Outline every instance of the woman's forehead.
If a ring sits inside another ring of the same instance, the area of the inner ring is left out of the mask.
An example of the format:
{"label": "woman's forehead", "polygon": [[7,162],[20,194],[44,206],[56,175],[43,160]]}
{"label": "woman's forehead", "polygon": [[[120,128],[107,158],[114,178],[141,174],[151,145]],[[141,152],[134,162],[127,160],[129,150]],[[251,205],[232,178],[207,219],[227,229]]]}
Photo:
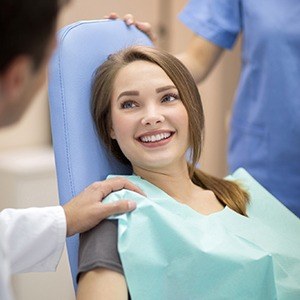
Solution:
{"label": "woman's forehead", "polygon": [[158,86],[163,84],[174,85],[173,81],[170,78],[162,68],[156,64],[146,61],[139,60],[130,63],[119,70],[114,81],[114,90],[119,91],[125,89],[142,88],[152,86]]}

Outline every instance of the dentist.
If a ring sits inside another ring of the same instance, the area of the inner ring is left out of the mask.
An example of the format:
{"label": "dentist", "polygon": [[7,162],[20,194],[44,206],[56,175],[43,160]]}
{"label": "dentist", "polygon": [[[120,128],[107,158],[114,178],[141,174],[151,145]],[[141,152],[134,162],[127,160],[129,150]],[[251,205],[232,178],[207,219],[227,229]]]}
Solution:
{"label": "dentist", "polygon": [[[64,245],[66,236],[70,236],[77,233],[83,232],[93,227],[110,215],[130,211],[135,208],[135,202],[123,200],[115,204],[102,204],[101,200],[111,192],[125,188],[142,193],[139,189],[126,180],[119,178],[94,183],[72,199],[66,205],[40,208],[16,209],[5,209],[0,212],[0,300],[13,300],[10,282],[10,275],[16,273],[34,271],[54,271],[60,259]],[[30,103],[33,96],[45,81],[47,63],[56,45],[55,35],[57,19],[60,10],[69,0],[45,0],[41,1],[29,0],[0,0],[0,102],[0,127],[11,125],[19,120]]]}

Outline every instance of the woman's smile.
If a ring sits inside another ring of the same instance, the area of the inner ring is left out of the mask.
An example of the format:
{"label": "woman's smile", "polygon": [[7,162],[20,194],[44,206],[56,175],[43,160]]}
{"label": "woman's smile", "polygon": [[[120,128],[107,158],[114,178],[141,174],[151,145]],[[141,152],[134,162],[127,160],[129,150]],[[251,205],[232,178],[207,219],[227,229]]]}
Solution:
{"label": "woman's smile", "polygon": [[158,147],[163,146],[170,142],[175,132],[173,131],[161,131],[163,130],[159,131],[148,132],[139,136],[137,139],[143,146],[150,148],[154,148]]}

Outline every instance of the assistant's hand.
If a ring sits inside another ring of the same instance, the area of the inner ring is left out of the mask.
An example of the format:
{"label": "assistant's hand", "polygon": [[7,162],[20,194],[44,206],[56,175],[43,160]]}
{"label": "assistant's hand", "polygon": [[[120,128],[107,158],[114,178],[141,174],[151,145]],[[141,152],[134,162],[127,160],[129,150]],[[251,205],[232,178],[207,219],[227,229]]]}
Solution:
{"label": "assistant's hand", "polygon": [[[155,43],[157,39],[156,35],[153,33],[151,24],[147,22],[143,22],[137,21],[135,20],[132,14],[126,14],[123,18],[124,22],[129,26],[131,25],[135,25],[136,27],[147,35],[153,43]],[[104,18],[114,20],[119,18],[117,14],[113,12],[108,15],[109,16],[104,16]]]}
{"label": "assistant's hand", "polygon": [[67,223],[67,236],[69,236],[89,230],[95,226],[104,219],[111,215],[121,213],[132,211],[136,208],[136,203],[129,200],[122,200],[108,204],[100,203],[104,198],[113,191],[117,191],[125,188],[144,195],[144,193],[137,187],[129,181],[121,177],[116,177],[99,182],[95,182],[89,186],[83,191],[63,206],[65,212]]}

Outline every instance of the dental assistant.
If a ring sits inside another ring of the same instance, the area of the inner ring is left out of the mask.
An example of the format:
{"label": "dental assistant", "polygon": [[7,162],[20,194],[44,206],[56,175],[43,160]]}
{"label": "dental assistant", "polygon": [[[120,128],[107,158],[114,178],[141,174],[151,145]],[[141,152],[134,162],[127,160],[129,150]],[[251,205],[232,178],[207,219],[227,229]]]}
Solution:
{"label": "dental assistant", "polygon": [[[128,181],[117,177],[117,180],[108,180],[92,184],[62,207],[58,206],[39,208],[17,209],[5,209],[0,212],[0,300],[13,300],[13,295],[10,284],[11,274],[23,272],[54,271],[61,257],[66,237],[88,230],[110,215],[130,211],[135,208],[135,202],[122,200],[115,205],[101,204],[102,199],[111,192],[126,188],[138,192],[142,192]],[[60,10],[69,0],[45,0],[41,1],[29,0],[0,0],[0,7],[0,105],[0,127],[8,126],[17,122],[21,117],[31,102],[34,95],[44,82],[45,78],[47,63],[55,47],[56,41],[55,35],[57,19]]]}
{"label": "dental assistant", "polygon": [[[190,0],[180,15],[180,20],[196,34],[181,57],[193,73],[198,82],[209,72],[223,50],[232,48],[239,34],[242,34],[242,68],[231,121],[228,160],[231,173],[239,167],[244,168],[287,207],[300,217],[300,92],[299,84],[300,76],[300,17],[300,2],[296,0],[267,0],[255,6],[252,1],[238,0]],[[203,63],[206,58],[209,63]]]}

